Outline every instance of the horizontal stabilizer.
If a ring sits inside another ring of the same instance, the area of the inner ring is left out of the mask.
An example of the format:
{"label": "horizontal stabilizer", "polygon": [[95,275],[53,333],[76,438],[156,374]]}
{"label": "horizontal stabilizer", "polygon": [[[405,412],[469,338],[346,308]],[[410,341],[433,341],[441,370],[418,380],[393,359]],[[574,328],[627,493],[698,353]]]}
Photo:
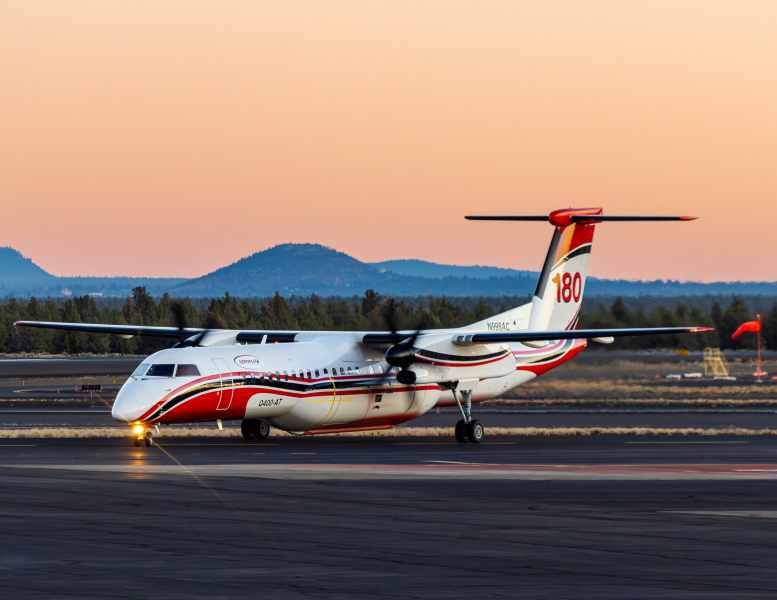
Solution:
{"label": "horizontal stabilizer", "polygon": [[714,330],[713,328],[703,327],[666,327],[660,328],[601,329],[587,330],[541,331],[499,332],[489,332],[461,335],[455,335],[453,341],[459,345],[466,345],[534,341],[551,341],[565,339],[588,339],[640,335],[659,335],[685,333],[697,333]]}
{"label": "horizontal stabilizer", "polygon": [[500,216],[465,216],[465,219],[470,220],[499,221],[548,221],[550,218],[546,215],[528,215]]}
{"label": "horizontal stabilizer", "polygon": [[[688,221],[697,219],[697,217],[685,216],[656,216],[622,215],[594,215],[574,214],[565,216],[570,223],[575,223],[592,224],[604,222],[629,222],[652,221]],[[540,215],[505,215],[483,216],[464,216],[468,220],[493,221],[542,221],[549,222],[555,225],[559,225],[552,214],[548,216]]]}

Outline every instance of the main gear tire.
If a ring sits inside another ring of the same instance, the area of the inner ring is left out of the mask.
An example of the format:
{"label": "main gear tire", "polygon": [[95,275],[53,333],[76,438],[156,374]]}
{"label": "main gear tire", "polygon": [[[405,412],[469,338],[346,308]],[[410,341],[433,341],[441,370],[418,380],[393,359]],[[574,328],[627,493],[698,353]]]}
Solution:
{"label": "main gear tire", "polygon": [[248,441],[252,441],[256,439],[254,433],[255,425],[254,420],[243,420],[241,423],[241,433],[244,439]]}
{"label": "main gear tire", "polygon": [[467,429],[467,425],[464,420],[459,420],[455,427],[455,437],[458,443],[467,443],[469,442]]}
{"label": "main gear tire", "polygon": [[481,421],[474,420],[466,425],[467,439],[472,443],[481,443],[484,439],[485,432]]}
{"label": "main gear tire", "polygon": [[257,420],[253,423],[252,432],[254,438],[260,441],[268,439],[270,435],[270,425],[266,422],[261,420]]}
{"label": "main gear tire", "polygon": [[154,444],[152,433],[149,431],[147,431],[144,437],[144,442],[146,447],[152,447]]}

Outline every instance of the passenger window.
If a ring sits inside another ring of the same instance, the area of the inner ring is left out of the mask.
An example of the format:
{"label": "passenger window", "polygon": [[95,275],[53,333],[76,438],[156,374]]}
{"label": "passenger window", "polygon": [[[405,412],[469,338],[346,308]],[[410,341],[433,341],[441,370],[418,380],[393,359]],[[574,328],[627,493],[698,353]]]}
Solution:
{"label": "passenger window", "polygon": [[317,368],[315,371],[315,377],[319,377],[319,371]]}
{"label": "passenger window", "polygon": [[348,375],[351,375],[352,374],[352,370],[350,366],[348,367],[347,368]]}
{"label": "passenger window", "polygon": [[280,372],[275,372],[275,376],[277,381],[281,381],[281,377]]}
{"label": "passenger window", "polygon": [[173,377],[175,365],[171,364],[153,364],[146,374],[147,377]]}
{"label": "passenger window", "polygon": [[323,372],[326,376],[328,373],[328,372],[327,368],[325,368],[324,367]]}
{"label": "passenger window", "polygon": [[345,375],[345,371],[343,367],[340,367],[340,373],[341,375]]}
{"label": "passenger window", "polygon": [[179,364],[177,367],[175,377],[183,377],[200,376],[199,370],[197,366],[193,364]]}
{"label": "passenger window", "polygon": [[292,380],[296,380],[296,372],[297,371],[293,370],[291,372],[291,378]]}
{"label": "passenger window", "polygon": [[289,379],[288,372],[286,371],[284,371],[283,374],[285,380],[288,381]]}
{"label": "passenger window", "polygon": [[308,369],[307,374],[307,378],[308,380],[312,379],[311,374],[311,373]]}

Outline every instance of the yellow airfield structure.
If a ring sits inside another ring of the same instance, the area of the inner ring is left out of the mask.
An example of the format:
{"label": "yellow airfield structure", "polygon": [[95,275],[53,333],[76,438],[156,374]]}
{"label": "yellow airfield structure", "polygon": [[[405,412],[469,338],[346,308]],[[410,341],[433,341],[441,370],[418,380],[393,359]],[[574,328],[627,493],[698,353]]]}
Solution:
{"label": "yellow airfield structure", "polygon": [[708,348],[703,350],[705,376],[728,376],[728,366],[725,357],[718,348]]}

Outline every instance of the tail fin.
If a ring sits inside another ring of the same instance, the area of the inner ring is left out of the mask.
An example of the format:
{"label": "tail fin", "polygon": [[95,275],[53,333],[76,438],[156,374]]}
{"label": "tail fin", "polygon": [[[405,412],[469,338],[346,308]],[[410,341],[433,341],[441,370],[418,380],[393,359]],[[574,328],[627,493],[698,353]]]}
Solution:
{"label": "tail fin", "polygon": [[583,296],[593,239],[594,229],[597,223],[617,221],[688,221],[696,217],[672,216],[604,216],[601,208],[571,209],[554,210],[548,217],[537,215],[515,216],[467,216],[468,220],[525,221],[547,221],[556,226],[532,301],[528,330],[533,331],[558,331],[576,328]]}
{"label": "tail fin", "polygon": [[573,215],[595,216],[601,214],[602,208],[591,209],[573,209],[554,211],[549,219],[556,227],[532,300],[532,306],[528,329],[533,331],[544,330],[562,330],[576,328],[583,296],[596,221],[574,222],[568,218]]}

